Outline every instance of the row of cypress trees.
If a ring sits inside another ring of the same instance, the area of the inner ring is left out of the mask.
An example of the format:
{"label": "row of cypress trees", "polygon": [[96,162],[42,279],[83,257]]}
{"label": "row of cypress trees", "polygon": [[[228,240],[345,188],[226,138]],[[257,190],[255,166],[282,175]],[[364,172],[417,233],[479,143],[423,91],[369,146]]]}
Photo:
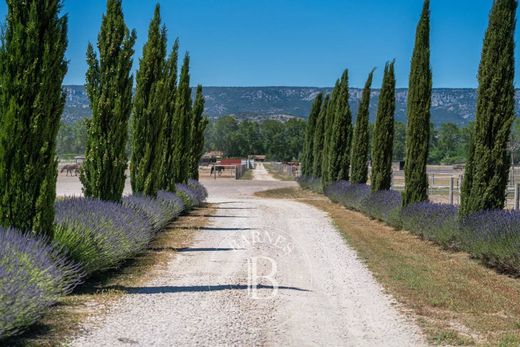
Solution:
{"label": "row of cypress trees", "polygon": [[[203,117],[204,103],[201,85],[197,89],[197,95],[192,106],[189,71],[189,55],[185,57],[178,88],[177,83],[177,71],[178,41],[174,45],[171,55],[166,59],[166,29],[161,25],[160,10],[157,6],[137,76],[137,91],[132,96],[133,80],[131,72],[136,34],[128,29],[124,20],[121,0],[107,0],[107,8],[98,37],[97,50],[90,43],[87,49],[88,70],[86,76],[86,88],[94,115],[88,125],[88,139],[85,162],[80,176],[85,196],[110,201],[121,201],[128,161],[126,150],[129,133],[128,125],[132,113],[132,156],[131,173],[134,192],[155,196],[158,189],[175,191],[175,183],[197,178],[198,160],[202,154],[204,129],[208,121]],[[0,48],[0,226],[51,235],[53,229],[57,171],[56,138],[65,101],[62,85],[68,66],[65,56],[67,45],[67,15],[61,16],[62,0],[7,0],[8,12]]]}
{"label": "row of cypress trees", "polygon": [[203,148],[203,134],[208,121],[203,117],[204,103],[202,87],[198,86],[194,104],[192,105],[189,68],[190,58],[186,52],[179,79],[178,70],[179,41],[175,40],[171,52],[167,57],[167,31],[161,19],[160,6],[156,5],[136,77],[136,91],[132,97],[133,78],[131,72],[136,36],[134,31],[130,32],[124,21],[121,0],[107,0],[107,14],[103,20],[98,40],[99,60],[92,45],[88,45],[87,60],[89,66],[86,85],[94,116],[89,124],[86,158],[81,175],[85,196],[112,201],[121,201],[128,159],[125,150],[128,139],[128,128],[130,122],[131,134],[131,153],[130,176],[133,193],[156,196],[158,190],[175,191],[175,184],[185,182],[190,178],[198,179],[198,164]]}
{"label": "row of cypress trees", "polygon": [[[489,24],[485,37],[478,79],[479,83],[476,122],[462,188],[462,202],[460,213],[462,217],[481,210],[502,209],[504,205],[510,161],[507,149],[511,126],[514,119],[514,36],[516,21],[517,0],[495,0],[489,18]],[[368,179],[368,111],[370,100],[370,91],[373,75],[373,70],[369,75],[363,91],[353,136],[348,98],[348,72],[344,73],[329,96],[320,94],[315,99],[309,118],[302,161],[302,174],[306,176],[321,177],[324,186],[336,180],[348,180],[350,163],[350,180],[354,183],[366,183]],[[430,112],[432,89],[432,73],[430,65],[430,0],[425,0],[421,16],[417,28],[409,81],[407,108],[408,119],[406,141],[404,206],[428,200],[428,180],[426,171],[430,134]],[[371,185],[373,191],[391,189],[392,171],[391,165],[394,130],[395,86],[394,61],[386,63],[372,142],[372,168]]]}

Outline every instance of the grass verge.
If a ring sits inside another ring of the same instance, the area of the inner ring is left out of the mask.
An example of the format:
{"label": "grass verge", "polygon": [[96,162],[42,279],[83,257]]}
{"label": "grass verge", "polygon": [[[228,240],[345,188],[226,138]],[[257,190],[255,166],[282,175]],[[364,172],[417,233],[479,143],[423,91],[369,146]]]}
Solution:
{"label": "grass verge", "polygon": [[175,257],[175,249],[189,246],[197,229],[206,225],[210,216],[216,209],[210,203],[205,206],[194,209],[194,213],[179,217],[162,231],[158,233],[147,249],[136,257],[125,262],[119,269],[104,272],[91,278],[72,293],[64,298],[46,314],[40,322],[24,334],[2,342],[9,346],[36,346],[48,347],[60,345],[57,341],[68,341],[80,328],[82,323],[92,316],[97,316],[104,313],[115,301],[123,296],[124,292],[107,288],[120,286],[125,287],[142,285],[155,276]]}
{"label": "grass verge", "polygon": [[448,252],[405,231],[399,231],[372,220],[362,214],[348,210],[341,205],[330,202],[326,197],[298,188],[286,188],[257,193],[257,195],[266,197],[298,200],[316,207],[328,213],[350,246],[353,247],[375,277],[396,300],[401,303],[404,310],[413,314],[430,342],[434,344],[448,345],[520,346],[520,280],[499,274],[471,259],[464,253]]}
{"label": "grass verge", "polygon": [[274,169],[271,163],[264,163],[264,166],[268,173],[272,175],[275,179],[283,181],[295,181],[295,178],[296,177],[281,173],[278,171],[274,170]]}
{"label": "grass verge", "polygon": [[241,180],[252,180],[253,178],[253,171],[249,169],[247,169],[244,173],[240,179]]}

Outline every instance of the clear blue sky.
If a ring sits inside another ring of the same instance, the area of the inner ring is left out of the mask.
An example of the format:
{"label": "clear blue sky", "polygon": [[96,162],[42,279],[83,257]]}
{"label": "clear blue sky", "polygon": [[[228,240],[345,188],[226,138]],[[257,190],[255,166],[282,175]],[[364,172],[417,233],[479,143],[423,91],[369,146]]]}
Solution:
{"label": "clear blue sky", "polygon": [[[422,5],[422,0],[165,0],[161,2],[163,18],[169,30],[170,46],[175,37],[179,36],[182,50],[189,50],[192,57],[192,82],[210,86],[263,86],[267,85],[310,86],[331,86],[345,68],[350,68],[351,86],[362,86],[371,67],[379,67],[375,84],[380,85],[382,69],[386,60],[395,58],[398,87],[406,87],[416,25]],[[432,64],[435,87],[475,87],[483,37],[492,0],[432,0]],[[70,64],[65,84],[83,84],[86,67],[85,52],[88,41],[96,41],[102,15],[105,9],[105,0],[64,0],[64,10],[69,16],[69,48],[67,54]],[[123,0],[125,16],[128,26],[137,30],[138,37],[136,56],[140,56],[156,0]],[[6,4],[4,0],[0,4],[0,16],[5,18]],[[516,85],[520,86],[518,75]],[[134,69],[138,62],[135,58]],[[520,63],[516,70],[520,72]]]}

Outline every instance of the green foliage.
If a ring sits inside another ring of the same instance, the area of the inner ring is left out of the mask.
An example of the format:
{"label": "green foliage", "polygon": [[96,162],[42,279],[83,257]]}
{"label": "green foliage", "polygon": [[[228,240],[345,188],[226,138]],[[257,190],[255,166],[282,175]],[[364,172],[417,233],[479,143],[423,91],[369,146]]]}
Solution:
{"label": "green foliage", "polygon": [[334,88],[331,94],[329,102],[326,111],[324,122],[323,137],[323,152],[321,155],[321,173],[317,176],[322,178],[322,184],[324,187],[330,183],[329,166],[329,158],[330,160],[329,152],[332,134],[334,119],[336,112],[337,103],[338,95],[340,88],[340,80],[337,80]]}
{"label": "green foliage", "polygon": [[507,146],[510,138],[511,126],[515,118],[514,107],[515,103],[514,74],[515,65],[514,56],[515,43],[514,38],[516,22],[516,10],[518,4],[516,0],[495,0],[489,19],[489,24],[485,37],[478,77],[479,83],[475,129],[470,156],[466,170],[462,192],[461,216],[482,210],[503,209],[505,202],[510,160]]}
{"label": "green foliage", "polygon": [[173,156],[173,166],[176,183],[186,183],[189,177],[191,150],[191,144],[190,139],[192,123],[191,119],[192,111],[189,67],[190,61],[189,53],[186,53],[181,72],[179,85],[176,96],[174,124],[174,132],[175,140]]}
{"label": "green foliage", "polygon": [[92,45],[88,44],[87,55],[88,70],[86,77],[86,87],[93,113],[92,119],[88,123],[88,138],[86,146],[86,158],[82,168],[81,179],[85,196],[111,201],[120,201],[125,183],[125,172],[128,160],[125,150],[128,136],[128,122],[131,111],[133,80],[131,75],[132,59],[136,37],[135,31],[129,32],[124,20],[121,0],[108,0],[107,5],[107,11],[103,18],[100,32],[98,38],[99,60]]}
{"label": "green foliage", "polygon": [[157,4],[149,29],[148,40],[143,49],[143,55],[140,60],[139,69],[137,73],[137,82],[135,95],[132,125],[133,139],[131,167],[131,181],[133,192],[156,197],[160,184],[160,176],[162,153],[161,131],[163,124],[164,101],[163,94],[164,83],[163,74],[166,52],[166,29],[161,26],[160,6]]}
{"label": "green foliage", "polygon": [[308,176],[312,174],[312,164],[314,160],[313,154],[314,134],[317,121],[323,100],[323,93],[319,93],[316,97],[313,103],[311,111],[308,118],[306,129],[304,146],[301,165],[302,169],[302,176]]}
{"label": "green foliage", "polygon": [[352,117],[349,102],[348,70],[345,70],[341,78],[338,91],[336,97],[335,112],[331,124],[328,152],[328,167],[326,181],[328,183],[341,180],[349,180],[349,176],[352,134]]}
{"label": "green foliage", "polygon": [[198,180],[199,176],[199,163],[204,151],[204,134],[208,122],[207,118],[203,117],[204,107],[204,99],[202,86],[198,85],[192,113],[193,113],[191,131],[191,145],[190,168],[189,178]]}
{"label": "green foliage", "polygon": [[395,62],[386,63],[384,74],[378,108],[376,122],[374,130],[372,149],[372,162],[371,187],[373,192],[390,189],[392,178],[392,165],[394,138],[394,128],[395,98],[395,79],[394,66]]}
{"label": "green foliage", "polygon": [[403,207],[413,203],[428,200],[428,181],[426,170],[429,149],[430,129],[430,112],[432,89],[432,75],[430,67],[430,0],[425,0],[421,18],[418,24],[417,28],[414,51],[412,56],[407,105],[407,112],[408,116],[405,170],[405,190],[403,193]]}
{"label": "green foliage", "polygon": [[323,150],[325,139],[325,132],[326,120],[330,103],[331,103],[329,94],[324,99],[317,121],[316,128],[314,135],[313,152],[313,156],[314,160],[312,174],[313,177],[321,177],[322,174]]}
{"label": "green foliage", "polygon": [[429,162],[434,163],[448,164],[461,163],[466,162],[470,127],[459,128],[456,124],[450,123],[445,123],[440,125],[437,129],[433,128],[431,132],[431,136],[432,140],[430,145]]}
{"label": "green foliage", "polygon": [[61,0],[41,1],[37,0],[19,1],[9,0],[7,21],[3,29],[2,44],[0,48],[0,115],[0,173],[0,225],[11,226],[26,231],[35,231],[41,233],[51,233],[54,215],[55,188],[57,171],[56,150],[56,138],[65,101],[65,95],[62,89],[62,83],[67,70],[67,63],[64,56],[67,45],[67,16],[58,16],[62,6]]}
{"label": "green foliage", "polygon": [[161,145],[162,153],[160,179],[160,185],[161,189],[171,192],[175,192],[175,170],[174,157],[172,154],[175,150],[175,142],[176,136],[174,127],[175,119],[175,108],[177,91],[178,59],[179,42],[177,38],[174,43],[171,53],[165,64],[163,96],[164,108],[163,117],[164,115],[161,139],[162,143]]}
{"label": "green foliage", "polygon": [[369,111],[371,87],[374,71],[373,69],[369,74],[369,75],[364,87],[355,126],[352,143],[352,156],[351,183],[366,183],[368,179],[369,134]]}
{"label": "green foliage", "polygon": [[86,152],[87,136],[87,125],[90,120],[88,117],[83,119],[79,120],[72,124],[61,123],[57,136],[57,153],[60,158],[68,156],[82,155]]}
{"label": "green foliage", "polygon": [[393,157],[393,161],[400,161],[404,160],[406,151],[406,124],[395,120],[394,125],[394,134]]}

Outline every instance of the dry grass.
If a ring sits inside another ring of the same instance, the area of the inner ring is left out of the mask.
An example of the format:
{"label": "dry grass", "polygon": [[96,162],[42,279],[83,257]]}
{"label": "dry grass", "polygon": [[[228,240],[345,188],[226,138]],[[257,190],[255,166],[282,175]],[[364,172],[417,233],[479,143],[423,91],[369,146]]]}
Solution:
{"label": "dry grass", "polygon": [[295,181],[295,177],[293,176],[282,173],[274,169],[271,163],[264,163],[264,166],[265,168],[271,176],[276,179],[282,181]]}
{"label": "dry grass", "polygon": [[253,178],[253,171],[249,169],[247,169],[244,173],[240,179],[241,180],[252,180]]}
{"label": "dry grass", "polygon": [[520,345],[520,281],[497,273],[481,265],[466,254],[448,252],[405,231],[398,231],[370,219],[359,213],[348,210],[317,194],[297,188],[292,188],[258,193],[263,197],[293,199],[307,203],[328,212],[347,241],[357,252],[377,279],[402,305],[405,310],[413,313],[431,343],[446,345],[465,345],[516,346]]}
{"label": "dry grass", "polygon": [[119,269],[103,273],[95,277],[91,278],[73,293],[63,299],[45,315],[39,324],[35,326],[24,335],[4,342],[9,346],[56,346],[67,340],[77,332],[81,325],[89,316],[103,314],[115,301],[123,296],[123,292],[107,288],[118,286],[126,287],[143,285],[157,273],[166,268],[167,264],[175,257],[175,249],[189,246],[197,229],[206,225],[210,216],[214,213],[216,207],[209,205],[196,209],[193,214],[180,217],[161,232],[157,236],[152,242],[147,250],[122,265]]}

